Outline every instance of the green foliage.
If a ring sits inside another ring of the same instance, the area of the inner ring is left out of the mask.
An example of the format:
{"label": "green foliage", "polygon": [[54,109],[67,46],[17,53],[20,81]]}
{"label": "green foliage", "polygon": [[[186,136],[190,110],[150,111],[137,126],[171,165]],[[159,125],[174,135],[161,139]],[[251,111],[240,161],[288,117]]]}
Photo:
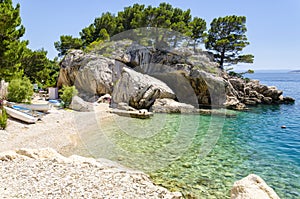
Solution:
{"label": "green foliage", "polygon": [[60,41],[54,43],[54,45],[57,51],[59,51],[58,57],[59,55],[60,57],[66,54],[68,50],[73,49],[80,49],[82,46],[82,40],[78,38],[73,38],[72,36],[68,35],[64,35],[60,36]]}
{"label": "green foliage", "polygon": [[7,114],[5,109],[3,108],[2,108],[0,116],[0,129],[4,130],[6,128],[7,124]]}
{"label": "green foliage", "polygon": [[59,74],[60,68],[59,63],[57,59],[53,59],[55,60],[49,62],[49,63],[43,70],[39,71],[38,76],[41,77],[41,81],[35,81],[42,84],[42,86],[44,89],[50,87],[55,87],[57,83],[57,81]]}
{"label": "green foliage", "polygon": [[253,74],[254,72],[255,71],[250,69],[247,71],[238,73],[233,71],[231,71],[227,74],[230,76],[241,78],[245,79],[246,80],[249,78],[244,78],[244,75],[247,74]]}
{"label": "green foliage", "polygon": [[193,45],[194,51],[196,51],[196,47],[199,43],[203,41],[206,35],[205,33],[206,29],[206,24],[205,20],[204,20],[200,18],[196,17],[189,23],[190,33],[189,31],[189,36],[193,39],[194,43]]}
{"label": "green foliage", "polygon": [[8,90],[8,96],[7,94],[8,101],[20,103],[23,102],[30,102],[33,94],[33,86],[28,78],[24,77],[25,78],[20,78],[14,79],[9,83]]}
{"label": "green foliage", "polygon": [[47,52],[43,50],[33,51],[27,48],[28,41],[21,41],[20,38],[25,34],[25,28],[21,25],[20,8],[19,4],[14,8],[11,0],[2,0],[0,3],[0,66],[0,70],[1,78],[5,79],[8,82],[17,77],[20,78],[25,75],[33,82],[46,82],[53,77],[49,74],[54,73],[49,70],[53,64],[48,60],[47,56]]}
{"label": "green foliage", "polygon": [[74,87],[76,86],[63,86],[61,90],[60,91],[61,94],[60,97],[63,101],[64,102],[64,106],[67,107],[69,106],[71,102],[73,97],[78,94],[78,90]]}
{"label": "green foliage", "polygon": [[[101,17],[95,19],[94,22],[85,28],[80,33],[81,39],[83,44],[83,48],[91,48],[90,45],[94,46],[95,42],[99,42],[99,40],[108,40],[107,38],[111,37],[116,34],[129,30],[146,27],[151,27],[155,28],[155,32],[153,33],[156,37],[155,38],[154,44],[158,44],[162,42],[168,42],[176,47],[178,39],[180,40],[179,36],[169,37],[165,34],[168,34],[165,29],[177,31],[185,35],[191,35],[196,44],[202,40],[203,33],[206,29],[206,24],[204,20],[199,18],[195,18],[193,24],[192,22],[191,12],[189,9],[185,11],[179,8],[173,8],[169,3],[161,3],[158,7],[146,6],[145,5],[135,4],[133,6],[125,7],[123,11],[118,12],[116,16],[108,12],[101,15]],[[133,30],[132,34],[128,35],[128,39],[134,38],[135,39],[139,37],[140,32],[134,32]],[[164,38],[169,38],[169,41],[163,41]]]}
{"label": "green foliage", "polygon": [[48,60],[46,56],[47,52],[42,49],[43,50],[33,51],[29,50],[31,49],[26,49],[26,50],[22,58],[21,57],[22,68],[24,72],[24,76],[25,75],[33,82],[41,82],[41,78],[42,78],[39,73],[41,71],[48,65],[50,61]]}
{"label": "green foliage", "polygon": [[247,30],[245,25],[246,21],[246,16],[236,16],[232,15],[234,16],[229,16],[216,18],[211,22],[210,26],[211,26],[208,32],[208,37],[205,43],[206,48],[211,51],[214,55],[215,60],[220,64],[220,68],[223,69],[225,63],[230,64],[236,64],[240,62],[249,63],[253,63],[254,55],[240,55],[240,53],[249,43],[245,34]]}
{"label": "green foliage", "polygon": [[19,70],[21,65],[20,60],[29,41],[20,41],[20,38],[25,34],[25,28],[21,25],[20,10],[20,5],[18,4],[14,8],[11,0],[2,0],[0,3],[0,65],[0,69],[1,77],[8,81],[12,79]]}

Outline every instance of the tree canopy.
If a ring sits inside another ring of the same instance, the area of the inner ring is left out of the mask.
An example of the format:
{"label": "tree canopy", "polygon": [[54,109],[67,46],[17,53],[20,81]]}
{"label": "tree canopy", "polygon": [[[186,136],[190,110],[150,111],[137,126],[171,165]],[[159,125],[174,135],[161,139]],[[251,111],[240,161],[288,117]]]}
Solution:
{"label": "tree canopy", "polygon": [[59,68],[57,61],[50,61],[47,57],[47,52],[42,49],[42,50],[33,51],[28,48],[27,49],[28,41],[22,41],[21,39],[25,32],[25,28],[21,23],[20,10],[20,6],[18,3],[14,8],[12,0],[0,0],[0,66],[0,70],[1,78],[9,81],[17,77],[20,78],[23,76],[27,76],[32,82],[41,83],[46,83],[53,86],[56,84],[56,79]]}
{"label": "tree canopy", "polygon": [[1,69],[0,67],[0,72],[3,78],[7,80],[12,78],[17,71],[19,71],[21,65],[20,60],[28,42],[26,41],[20,41],[20,38],[25,34],[25,28],[21,25],[20,6],[18,3],[14,9],[11,0],[1,0],[0,3],[0,63]]}
{"label": "tree canopy", "polygon": [[[204,32],[206,29],[206,23],[203,19],[196,17],[192,18],[190,9],[186,10],[183,10],[179,8],[175,8],[171,5],[167,3],[161,3],[158,7],[148,6],[137,4],[132,5],[134,6],[125,7],[123,11],[118,12],[117,15],[108,12],[104,13],[99,17],[95,18],[94,22],[86,27],[79,33],[82,44],[81,49],[89,48],[88,45],[93,45],[100,40],[105,40],[119,33],[129,30],[148,27],[156,28],[156,34],[157,36],[156,41],[158,44],[161,34],[162,28],[177,31],[184,35],[189,36],[194,40],[194,44],[195,48],[203,39],[205,35]],[[55,43],[55,47],[61,53],[58,55],[64,55],[68,49],[74,48],[80,48],[76,43],[79,44],[78,40],[65,36],[61,36],[60,41]],[[172,40],[174,47],[177,45],[176,37]],[[139,34],[135,35],[130,35],[131,37],[135,37]],[[68,42],[65,42],[67,38]]]}
{"label": "tree canopy", "polygon": [[[166,42],[171,46],[176,47],[180,39],[182,40],[179,35],[165,36],[169,33],[165,30],[173,30],[178,32],[182,35],[189,37],[192,41],[192,45],[195,51],[198,45],[204,42],[206,49],[212,53],[215,61],[219,63],[221,70],[225,65],[236,64],[240,62],[249,63],[253,63],[254,56],[249,54],[247,55],[242,55],[242,51],[249,43],[245,34],[247,30],[246,25],[246,16],[228,16],[216,18],[211,22],[209,30],[207,32],[206,21],[198,17],[192,17],[190,9],[186,10],[175,8],[171,5],[167,3],[161,3],[158,7],[148,6],[137,4],[125,8],[116,15],[108,12],[104,13],[99,17],[95,19],[93,23],[83,29],[80,33],[80,38],[73,38],[69,36],[61,36],[61,41],[55,43],[55,47],[61,53],[58,55],[64,55],[68,49],[75,48],[89,49],[115,35],[124,31],[140,28],[153,28],[149,34],[155,34],[155,39],[154,44],[158,44]],[[135,39],[138,38],[139,33],[132,31],[130,36]],[[167,41],[161,41],[166,38],[170,39]]]}
{"label": "tree canopy", "polygon": [[216,18],[211,22],[207,40],[205,44],[206,48],[212,52],[216,61],[220,64],[220,68],[224,69],[223,68],[225,63],[230,64],[236,64],[240,62],[249,63],[253,63],[254,56],[249,54],[247,55],[240,55],[241,52],[249,43],[245,34],[247,30],[245,23],[246,23],[246,16],[236,16],[232,15],[234,16],[229,16]]}

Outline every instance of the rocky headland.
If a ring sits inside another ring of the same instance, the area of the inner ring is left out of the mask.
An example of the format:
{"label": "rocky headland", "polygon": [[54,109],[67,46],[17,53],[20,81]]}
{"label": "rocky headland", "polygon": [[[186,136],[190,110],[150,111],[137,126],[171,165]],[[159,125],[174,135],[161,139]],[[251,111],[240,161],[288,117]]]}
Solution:
{"label": "rocky headland", "polygon": [[[258,80],[250,80],[231,76],[225,72],[220,70],[217,63],[213,62],[208,53],[201,51],[194,52],[188,49],[159,49],[151,47],[145,47],[129,40],[120,40],[122,41],[111,42],[90,52],[86,53],[81,50],[70,50],[61,62],[61,67],[58,82],[58,86],[67,85],[76,85],[79,91],[79,96],[87,101],[95,101],[101,96],[105,94],[112,94],[112,107],[117,107],[117,104],[124,103],[135,109],[147,109],[156,112],[158,104],[162,104],[160,99],[165,99],[165,107],[170,107],[168,103],[179,102],[183,108],[179,107],[177,112],[186,112],[186,107],[191,105],[194,109],[205,108],[218,108],[222,107],[241,110],[259,104],[272,104],[293,103],[294,99],[290,97],[284,97],[282,91],[273,86],[262,85]],[[158,112],[173,112],[165,108],[160,108]]]}

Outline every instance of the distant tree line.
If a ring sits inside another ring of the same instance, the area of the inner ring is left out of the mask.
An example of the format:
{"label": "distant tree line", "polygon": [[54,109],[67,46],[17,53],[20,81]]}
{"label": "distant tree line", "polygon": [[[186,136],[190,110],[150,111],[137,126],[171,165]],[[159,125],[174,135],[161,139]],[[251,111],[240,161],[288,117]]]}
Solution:
{"label": "distant tree line", "polygon": [[[124,8],[124,10],[119,12],[115,15],[109,12],[104,13],[99,17],[95,18],[93,23],[81,30],[80,34],[80,38],[74,38],[68,35],[63,35],[60,37],[60,41],[55,42],[55,47],[59,52],[59,56],[65,55],[69,49],[87,49],[102,41],[110,40],[108,39],[117,34],[125,31],[144,27],[163,28],[176,31],[192,39],[194,50],[200,43],[204,43],[207,50],[211,52],[214,56],[215,61],[219,63],[222,70],[225,64],[236,64],[240,62],[251,63],[253,62],[253,55],[240,55],[243,48],[250,44],[249,43],[245,34],[247,30],[245,25],[246,21],[246,17],[242,16],[229,16],[216,18],[211,22],[209,31],[207,30],[206,21],[198,17],[191,17],[191,9],[185,10],[175,8],[171,5],[167,3],[161,3],[158,7],[148,6],[137,4]],[[176,45],[176,41],[173,41],[174,48]]]}

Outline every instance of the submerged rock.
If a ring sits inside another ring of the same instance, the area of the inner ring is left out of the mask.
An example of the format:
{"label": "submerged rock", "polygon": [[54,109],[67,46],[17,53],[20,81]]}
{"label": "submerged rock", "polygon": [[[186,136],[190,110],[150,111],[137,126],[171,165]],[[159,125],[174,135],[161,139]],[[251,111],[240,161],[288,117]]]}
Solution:
{"label": "submerged rock", "polygon": [[274,190],[267,185],[263,179],[258,176],[254,174],[251,174],[246,177],[234,183],[234,184],[231,190],[231,199],[280,199],[279,197]]}

